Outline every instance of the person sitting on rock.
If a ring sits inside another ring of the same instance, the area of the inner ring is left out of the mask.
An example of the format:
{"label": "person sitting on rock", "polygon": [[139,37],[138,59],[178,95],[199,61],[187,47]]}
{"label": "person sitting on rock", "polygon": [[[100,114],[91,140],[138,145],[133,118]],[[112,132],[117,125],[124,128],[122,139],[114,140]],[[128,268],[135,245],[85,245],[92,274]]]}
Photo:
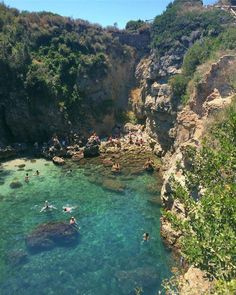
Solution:
{"label": "person sitting on rock", "polygon": [[49,205],[48,201],[46,199],[44,206],[40,211],[40,212],[52,210],[50,209],[58,209],[52,205]]}
{"label": "person sitting on rock", "polygon": [[129,137],[129,144],[133,144],[133,140],[131,134]]}
{"label": "person sitting on rock", "polygon": [[144,241],[148,241],[150,238],[149,233],[145,232],[143,235],[143,239]]}
{"label": "person sitting on rock", "polygon": [[25,180],[26,183],[30,182],[29,181],[29,177],[28,173],[26,173]]}
{"label": "person sitting on rock", "polygon": [[77,226],[78,225],[75,218],[73,217],[71,217],[70,220],[70,225],[75,226]]}
{"label": "person sitting on rock", "polygon": [[120,172],[121,171],[121,167],[119,163],[117,162],[118,163],[114,163],[112,167],[112,171],[115,172]]}

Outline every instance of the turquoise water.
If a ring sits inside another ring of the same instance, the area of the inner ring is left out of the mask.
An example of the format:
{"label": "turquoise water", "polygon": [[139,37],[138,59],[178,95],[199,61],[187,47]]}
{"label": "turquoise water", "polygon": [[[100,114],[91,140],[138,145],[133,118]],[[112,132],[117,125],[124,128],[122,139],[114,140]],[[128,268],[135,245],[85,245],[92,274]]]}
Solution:
{"label": "turquoise water", "polygon": [[[74,163],[65,167],[58,167],[45,160],[40,159],[34,160],[21,159],[2,163],[0,174],[1,183],[0,188],[0,226],[1,236],[0,241],[1,259],[0,263],[1,267],[0,290],[1,295],[11,294],[27,295],[38,294],[121,295],[135,294],[134,289],[142,286],[143,294],[150,295],[156,295],[161,288],[161,280],[170,277],[171,254],[164,247],[160,237],[160,206],[148,201],[153,198],[158,201],[158,192],[150,192],[148,188],[156,185],[157,181],[156,176],[145,174],[132,177],[116,176],[107,176],[106,180],[125,189],[122,193],[108,189],[103,185],[104,177],[102,168],[99,164],[90,162],[82,166]],[[77,219],[80,227],[80,238],[77,246],[65,248],[59,247],[33,255],[28,253],[25,244],[25,237],[40,224],[52,221],[68,221],[72,215]],[[27,260],[23,263],[14,264],[7,258],[21,250],[27,253]],[[46,199],[58,209],[50,213],[39,212]],[[12,189],[9,185],[15,177],[24,185],[20,188]],[[64,213],[61,208],[66,205],[77,206],[72,214]],[[143,232],[150,232],[151,240],[147,242],[142,241]],[[30,180],[28,184],[24,182],[24,177],[27,170],[30,176]],[[22,170],[15,166],[23,163],[27,165]],[[32,176],[37,169],[41,172],[41,176]],[[73,169],[71,173],[67,173],[69,169]]]}

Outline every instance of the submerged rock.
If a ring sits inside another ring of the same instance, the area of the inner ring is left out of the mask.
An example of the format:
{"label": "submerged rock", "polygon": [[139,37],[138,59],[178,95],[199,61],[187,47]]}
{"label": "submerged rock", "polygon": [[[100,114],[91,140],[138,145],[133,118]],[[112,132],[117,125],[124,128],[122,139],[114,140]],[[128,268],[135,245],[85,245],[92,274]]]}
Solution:
{"label": "submerged rock", "polygon": [[21,250],[16,251],[12,251],[7,254],[7,261],[13,266],[18,266],[27,262],[27,253],[23,250],[19,249]]}
{"label": "submerged rock", "polygon": [[65,164],[65,160],[62,158],[55,156],[56,157],[52,157],[54,158],[52,159],[54,164],[59,165],[64,165]]}
{"label": "submerged rock", "polygon": [[52,222],[40,225],[32,232],[26,237],[26,245],[29,251],[34,252],[39,252],[52,249],[57,246],[70,246],[76,244],[78,241],[78,231],[75,227],[63,222]]}
{"label": "submerged rock", "polygon": [[23,164],[20,164],[19,166],[18,164],[18,168],[22,169],[23,168],[27,165]]}
{"label": "submerged rock", "polygon": [[119,284],[122,294],[128,294],[133,291],[135,287],[150,287],[154,285],[159,281],[160,277],[155,268],[151,267],[141,267],[136,269],[128,271],[118,271],[115,275],[116,278],[119,283]]}
{"label": "submerged rock", "polygon": [[108,190],[111,191],[120,193],[124,192],[125,186],[124,184],[119,181],[111,179],[105,179],[102,184],[102,186],[103,188]]}
{"label": "submerged rock", "polygon": [[10,186],[13,190],[14,189],[22,187],[22,183],[21,182],[17,180],[13,180],[10,184]]}

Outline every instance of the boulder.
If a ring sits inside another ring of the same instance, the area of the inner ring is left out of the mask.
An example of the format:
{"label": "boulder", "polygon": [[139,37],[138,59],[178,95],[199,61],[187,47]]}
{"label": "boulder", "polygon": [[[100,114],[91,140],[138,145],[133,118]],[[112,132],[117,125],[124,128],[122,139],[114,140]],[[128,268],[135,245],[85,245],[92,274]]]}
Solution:
{"label": "boulder", "polygon": [[10,184],[10,186],[13,190],[14,189],[22,187],[22,183],[21,182],[17,180],[13,180]]}
{"label": "boulder", "polygon": [[75,227],[63,222],[51,222],[44,224],[40,225],[34,230],[26,237],[26,245],[29,251],[34,252],[38,252],[42,251],[49,250],[57,246],[68,246],[75,245],[78,241],[78,232]]}
{"label": "boulder", "polygon": [[185,274],[180,279],[180,286],[181,286],[179,295],[180,294],[184,295],[185,294],[198,295],[211,294],[211,292],[214,286],[214,281],[209,281],[207,277],[207,273],[193,266],[191,266]]}
{"label": "boulder", "polygon": [[79,161],[84,158],[84,153],[80,151],[81,152],[77,152],[73,154],[72,159],[72,160],[76,162],[77,161]]}
{"label": "boulder", "polygon": [[52,157],[54,158],[52,159],[54,164],[59,165],[64,165],[65,164],[65,160],[62,158],[55,156],[56,157]]}
{"label": "boulder", "polygon": [[18,167],[19,168],[21,169],[25,167],[27,165],[23,164],[19,164]]}
{"label": "boulder", "polygon": [[84,157],[94,157],[99,156],[100,152],[99,153],[99,148],[98,144],[89,143],[87,144],[86,145],[84,149]]}
{"label": "boulder", "polygon": [[27,262],[27,253],[24,251],[20,249],[21,250],[14,251],[10,251],[12,252],[7,253],[7,261],[13,266],[18,266]]}
{"label": "boulder", "polygon": [[4,148],[0,148],[0,160],[5,159],[16,156],[16,150],[13,148],[9,146],[8,146]]}

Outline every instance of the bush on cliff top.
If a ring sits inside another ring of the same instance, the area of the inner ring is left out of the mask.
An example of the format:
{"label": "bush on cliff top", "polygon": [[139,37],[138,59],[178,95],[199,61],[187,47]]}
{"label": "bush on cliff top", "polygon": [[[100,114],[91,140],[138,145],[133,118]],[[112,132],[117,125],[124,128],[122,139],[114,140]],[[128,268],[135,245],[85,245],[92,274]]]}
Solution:
{"label": "bush on cliff top", "polygon": [[188,100],[187,87],[189,83],[194,77],[198,66],[204,63],[209,59],[213,59],[218,51],[235,50],[236,46],[236,27],[231,27],[223,31],[218,37],[207,37],[202,40],[196,42],[187,52],[184,58],[182,69],[182,73],[170,78],[169,82],[173,89],[173,94],[175,98],[179,98],[182,102],[182,103],[186,103]]}
{"label": "bush on cliff top", "polygon": [[43,12],[37,13],[20,12],[15,9],[11,9],[0,3],[0,95],[2,100],[9,101],[14,97],[22,100],[21,101],[33,103],[38,100],[45,102],[63,105],[66,112],[76,113],[76,121],[85,119],[84,117],[87,113],[83,111],[83,106],[87,104],[87,108],[96,103],[87,95],[86,82],[90,79],[100,81],[105,78],[111,65],[111,55],[118,56],[121,61],[127,61],[130,57],[127,47],[120,44],[119,41],[114,39],[111,34],[97,25],[92,25],[85,21],[62,17],[56,14]]}
{"label": "bush on cliff top", "polygon": [[232,17],[226,12],[222,11],[218,9],[205,9],[199,5],[200,1],[196,1],[197,5],[186,7],[184,3],[176,3],[169,5],[166,11],[161,15],[156,17],[153,23],[151,33],[152,31],[152,48],[155,49],[157,55],[160,56],[164,55],[168,50],[172,50],[173,54],[176,52],[172,49],[178,49],[181,43],[184,47],[184,38],[192,38],[191,34],[194,32],[198,34],[198,39],[202,37],[212,35],[216,36],[220,34],[224,29],[224,25],[232,23]]}

